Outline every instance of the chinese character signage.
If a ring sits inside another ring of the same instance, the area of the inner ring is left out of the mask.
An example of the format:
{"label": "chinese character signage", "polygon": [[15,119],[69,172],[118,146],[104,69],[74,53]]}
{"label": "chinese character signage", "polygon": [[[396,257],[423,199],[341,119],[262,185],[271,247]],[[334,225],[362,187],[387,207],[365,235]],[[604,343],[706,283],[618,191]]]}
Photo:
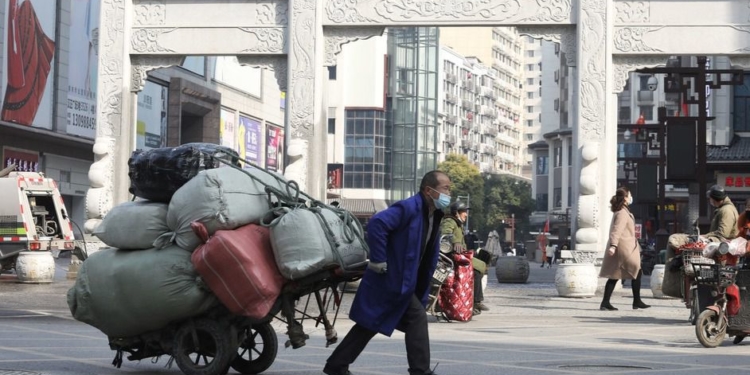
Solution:
{"label": "chinese character signage", "polygon": [[233,110],[221,109],[220,114],[220,142],[221,146],[229,147],[230,148],[236,150],[238,149],[237,132],[237,128],[235,118],[235,113]]}
{"label": "chinese character signage", "polygon": [[3,163],[0,169],[4,169],[12,164],[16,165],[16,171],[27,172],[39,172],[39,154],[36,152],[12,148],[8,147],[4,147],[2,153]]}
{"label": "chinese character signage", "polygon": [[747,191],[750,187],[750,173],[718,173],[717,176],[717,182],[719,185],[723,185],[726,191]]}
{"label": "chinese character signage", "polygon": [[47,0],[7,0],[4,9],[6,38],[0,56],[2,56],[2,81],[0,85],[2,104],[0,111],[0,120],[24,125],[52,129],[53,86],[54,68],[56,12],[55,2]]}
{"label": "chinese character signage", "polygon": [[279,172],[283,172],[284,140],[284,133],[283,128],[273,125],[268,125],[267,128],[266,162],[266,169],[270,171]]}
{"label": "chinese character signage", "polygon": [[246,160],[259,166],[261,165],[261,123],[258,121],[244,116],[240,116],[239,119],[240,148],[239,152],[241,157]]}
{"label": "chinese character signage", "polygon": [[65,131],[69,134],[94,139],[96,131],[96,104],[97,82],[98,52],[97,44],[99,37],[99,6],[100,0],[72,0],[70,14],[71,20],[69,32],[70,38],[68,61],[68,81],[67,126]]}

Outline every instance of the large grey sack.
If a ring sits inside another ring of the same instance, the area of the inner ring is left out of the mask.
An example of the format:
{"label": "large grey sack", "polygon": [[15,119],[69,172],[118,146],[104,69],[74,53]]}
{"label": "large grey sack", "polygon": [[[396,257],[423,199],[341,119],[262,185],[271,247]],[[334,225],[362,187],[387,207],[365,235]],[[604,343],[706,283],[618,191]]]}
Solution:
{"label": "large grey sack", "polygon": [[[256,168],[241,170],[229,167],[225,167],[201,172],[174,193],[170,203],[167,218],[167,224],[174,233],[168,240],[191,252],[202,243],[189,226],[194,221],[202,222],[211,236],[218,230],[231,230],[252,223],[259,223],[261,218],[271,209],[265,189],[267,184],[284,192],[285,188],[281,182],[264,171]],[[261,182],[249,176],[244,172],[249,173]]]}
{"label": "large grey sack", "polygon": [[369,258],[369,251],[364,239],[363,229],[357,220],[349,212],[339,209],[335,209],[323,207],[318,210],[326,227],[324,230],[329,230],[333,240],[333,257],[332,262],[339,265],[344,269],[348,269],[351,266],[364,263]]}
{"label": "large grey sack", "polygon": [[287,212],[273,221],[271,228],[271,244],[279,271],[286,279],[295,280],[310,275],[330,264],[333,258],[332,249],[321,226],[317,215],[308,209],[298,208]]}
{"label": "large grey sack", "polygon": [[81,266],[74,286],[68,291],[67,300],[71,312],[74,318],[97,328],[110,337],[129,337],[160,329],[171,323],[202,314],[219,303],[208,288],[198,281],[199,277],[191,262],[191,253],[176,246],[171,246],[160,250],[153,249],[138,251],[129,251],[113,249],[104,249],[92,254]]}
{"label": "large grey sack", "polygon": [[168,204],[146,201],[133,201],[118,205],[108,212],[100,224],[93,233],[103,242],[109,246],[121,249],[151,249],[155,240],[166,233],[170,231],[167,221]]}

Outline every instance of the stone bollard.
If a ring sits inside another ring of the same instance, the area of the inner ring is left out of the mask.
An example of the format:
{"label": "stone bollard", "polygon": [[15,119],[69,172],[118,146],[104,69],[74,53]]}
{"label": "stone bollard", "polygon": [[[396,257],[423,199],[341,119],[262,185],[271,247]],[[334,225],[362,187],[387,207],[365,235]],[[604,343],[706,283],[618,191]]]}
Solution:
{"label": "stone bollard", "polygon": [[526,283],[530,273],[530,268],[528,260],[520,256],[504,256],[498,258],[495,269],[497,279],[499,283]]}
{"label": "stone bollard", "polygon": [[16,272],[19,283],[53,283],[55,272],[55,261],[50,251],[21,251],[16,260]]}
{"label": "stone bollard", "polygon": [[650,277],[650,284],[652,293],[654,298],[664,299],[673,298],[664,294],[662,290],[663,280],[665,272],[665,264],[656,264],[654,268]]}
{"label": "stone bollard", "polygon": [[555,276],[555,285],[558,292],[559,296],[564,297],[582,298],[583,297],[592,297],[596,294],[598,279],[598,274],[596,268],[593,263],[563,263],[558,266]]}

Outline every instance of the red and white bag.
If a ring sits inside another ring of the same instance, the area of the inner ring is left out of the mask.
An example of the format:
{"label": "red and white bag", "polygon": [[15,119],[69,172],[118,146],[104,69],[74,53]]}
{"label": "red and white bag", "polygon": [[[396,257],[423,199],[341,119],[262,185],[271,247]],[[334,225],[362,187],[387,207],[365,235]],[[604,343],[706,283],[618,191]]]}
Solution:
{"label": "red and white bag", "polygon": [[471,253],[459,254],[455,253],[452,255],[454,263],[454,272],[447,277],[441,288],[439,298],[439,303],[443,312],[448,319],[460,321],[469,321],[473,315],[473,311],[474,279]]}
{"label": "red and white bag", "polygon": [[195,268],[221,302],[233,313],[259,319],[263,318],[269,313],[280,293],[285,280],[278,270],[270,243],[270,234],[267,228],[252,224],[232,230],[219,230],[209,238],[205,225],[194,221],[191,226],[200,239],[205,242],[193,252],[191,260]]}

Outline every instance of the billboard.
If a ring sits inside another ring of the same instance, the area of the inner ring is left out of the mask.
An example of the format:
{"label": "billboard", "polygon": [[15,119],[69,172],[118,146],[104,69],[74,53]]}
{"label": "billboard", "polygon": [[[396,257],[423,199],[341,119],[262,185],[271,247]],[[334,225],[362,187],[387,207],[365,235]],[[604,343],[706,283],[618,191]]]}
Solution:
{"label": "billboard", "polygon": [[150,81],[146,81],[143,90],[138,93],[137,102],[137,114],[136,149],[144,150],[166,146],[167,112],[167,87],[155,83]]}
{"label": "billboard", "polygon": [[0,85],[2,104],[0,115],[0,120],[19,124],[49,129],[53,128],[52,120],[55,42],[56,6],[50,6],[50,0],[8,0],[5,7],[6,23],[2,37],[6,41],[3,61],[2,78]]}
{"label": "billboard", "polygon": [[266,169],[270,171],[279,172],[283,172],[284,144],[284,133],[283,128],[278,126],[269,124],[267,127],[266,162]]}
{"label": "billboard", "polygon": [[236,117],[235,111],[222,108],[220,114],[220,144],[238,151],[237,128],[236,121],[235,117]]}
{"label": "billboard", "polygon": [[240,127],[239,125],[240,156],[245,159],[259,166],[261,165],[261,143],[262,129],[261,122],[257,120],[244,116],[240,115],[239,120]]}
{"label": "billboard", "polygon": [[16,165],[16,171],[27,172],[39,172],[39,153],[31,151],[7,147],[3,147],[2,156],[3,163],[0,169],[4,169],[12,164]]}
{"label": "billboard", "polygon": [[70,40],[68,62],[68,89],[67,130],[68,134],[89,138],[94,138],[96,133],[96,107],[99,23],[99,10],[100,0],[72,0],[70,14]]}

